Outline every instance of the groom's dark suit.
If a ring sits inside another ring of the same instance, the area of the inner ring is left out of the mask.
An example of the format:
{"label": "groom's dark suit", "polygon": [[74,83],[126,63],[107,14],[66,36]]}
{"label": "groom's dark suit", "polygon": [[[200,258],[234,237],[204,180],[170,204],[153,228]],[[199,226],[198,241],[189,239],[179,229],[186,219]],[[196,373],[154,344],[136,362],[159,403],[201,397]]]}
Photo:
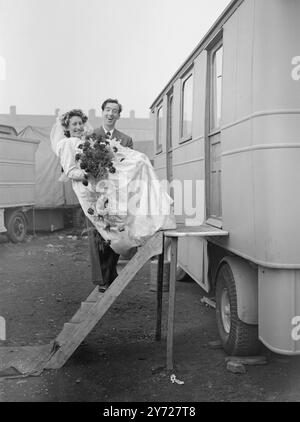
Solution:
{"label": "groom's dark suit", "polygon": [[[106,286],[111,284],[117,276],[117,272],[116,268],[119,257],[119,255],[115,253],[111,247],[107,245],[103,247],[103,244],[100,240],[100,247],[98,248],[102,277],[102,283],[97,282]],[[112,134],[112,138],[116,138],[120,140],[121,145],[125,147],[133,148],[133,143],[132,138],[116,129],[114,129]],[[106,137],[106,133],[102,126],[99,128],[94,130],[94,134],[97,136],[102,135],[100,136]],[[98,237],[99,235],[102,240],[102,238],[98,233]]]}
{"label": "groom's dark suit", "polygon": [[[116,129],[113,130],[112,138],[115,138],[120,139],[121,143],[121,145],[126,147],[133,148],[133,143],[132,138]],[[104,137],[106,136],[106,134],[102,126],[99,128],[94,130],[94,134],[97,136],[98,135],[100,135]]]}

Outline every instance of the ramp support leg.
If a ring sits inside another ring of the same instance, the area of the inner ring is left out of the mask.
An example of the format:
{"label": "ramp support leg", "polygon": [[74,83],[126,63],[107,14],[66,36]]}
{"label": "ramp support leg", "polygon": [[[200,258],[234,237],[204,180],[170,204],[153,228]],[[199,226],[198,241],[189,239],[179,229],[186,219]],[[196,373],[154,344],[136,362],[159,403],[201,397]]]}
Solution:
{"label": "ramp support leg", "polygon": [[159,256],[158,258],[157,277],[157,308],[156,329],[155,341],[159,341],[161,340],[161,336],[162,314],[162,306],[163,284],[164,262],[164,236],[163,234],[162,243],[162,252]]}
{"label": "ramp support leg", "polygon": [[171,237],[171,257],[170,278],[169,297],[168,320],[167,345],[167,370],[172,370],[174,366],[173,361],[173,348],[174,326],[175,303],[176,283],[177,257],[178,247],[178,237]]}

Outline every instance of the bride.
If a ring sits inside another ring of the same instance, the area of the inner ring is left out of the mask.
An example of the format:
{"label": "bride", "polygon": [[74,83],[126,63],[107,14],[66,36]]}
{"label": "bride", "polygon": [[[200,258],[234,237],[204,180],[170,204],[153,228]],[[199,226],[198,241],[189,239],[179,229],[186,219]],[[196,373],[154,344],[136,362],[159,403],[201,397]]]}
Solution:
{"label": "bride", "polygon": [[88,123],[88,117],[80,110],[74,109],[59,117],[50,134],[52,148],[60,160],[65,175],[72,180],[72,186],[75,193],[85,214],[94,225],[100,234],[117,254],[126,255],[131,249],[141,245],[151,236],[160,229],[172,229],[176,227],[174,215],[172,213],[172,200],[162,187],[147,156],[142,153],[121,145],[116,139],[106,140],[108,148],[112,151],[112,163],[114,171],[108,172],[106,178],[98,180],[90,176],[84,169],[80,168],[80,164],[77,158],[82,154],[83,143],[87,142],[93,147],[92,127]]}

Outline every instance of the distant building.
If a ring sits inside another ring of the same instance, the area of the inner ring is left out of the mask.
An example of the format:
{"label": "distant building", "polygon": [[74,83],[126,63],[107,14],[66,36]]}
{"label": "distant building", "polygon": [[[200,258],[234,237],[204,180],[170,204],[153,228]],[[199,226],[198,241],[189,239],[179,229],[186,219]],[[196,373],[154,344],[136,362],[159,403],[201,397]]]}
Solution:
{"label": "distant building", "polygon": [[[152,161],[154,156],[153,128],[154,122],[150,113],[148,118],[136,118],[134,110],[130,112],[130,117],[122,117],[117,123],[117,128],[133,138],[134,148],[139,151],[144,152]],[[16,129],[18,133],[29,126],[39,129],[43,129],[43,131],[49,133],[54,123],[59,112],[58,108],[53,115],[33,115],[17,114],[16,106],[10,106],[10,114],[0,114],[0,124],[12,126]],[[91,109],[88,114],[90,124],[95,128],[101,126],[101,117],[97,117],[95,109]]]}

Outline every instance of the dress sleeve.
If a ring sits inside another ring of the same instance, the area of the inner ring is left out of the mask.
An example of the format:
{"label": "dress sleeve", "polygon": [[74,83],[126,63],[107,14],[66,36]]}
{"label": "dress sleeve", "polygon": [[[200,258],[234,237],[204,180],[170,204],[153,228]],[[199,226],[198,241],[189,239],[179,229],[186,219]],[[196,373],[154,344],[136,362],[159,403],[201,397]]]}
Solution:
{"label": "dress sleeve", "polygon": [[60,141],[57,149],[61,164],[65,174],[71,179],[80,181],[84,179],[84,174],[85,174],[84,170],[78,168],[75,160],[76,150],[76,144],[80,142],[74,138],[65,138],[61,141]]}

